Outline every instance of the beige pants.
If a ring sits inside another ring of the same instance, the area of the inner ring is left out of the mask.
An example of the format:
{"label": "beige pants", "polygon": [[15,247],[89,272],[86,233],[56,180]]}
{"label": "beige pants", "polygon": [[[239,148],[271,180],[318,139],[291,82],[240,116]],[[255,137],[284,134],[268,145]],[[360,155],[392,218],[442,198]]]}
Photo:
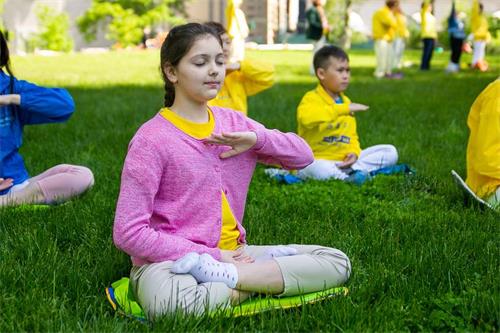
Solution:
{"label": "beige pants", "polygon": [[[130,278],[132,287],[137,299],[150,319],[178,311],[189,313],[202,314],[203,312],[230,306],[230,297],[231,289],[223,283],[205,283],[199,284],[190,274],[175,274],[171,272],[173,261],[164,262],[132,267]],[[288,296],[317,291],[337,286],[347,281],[351,272],[351,265],[347,256],[337,249],[312,245],[288,245],[298,250],[297,255],[292,256],[275,258],[282,272],[284,284],[284,290],[281,296]],[[245,252],[255,258],[263,255],[271,246],[245,246]]]}

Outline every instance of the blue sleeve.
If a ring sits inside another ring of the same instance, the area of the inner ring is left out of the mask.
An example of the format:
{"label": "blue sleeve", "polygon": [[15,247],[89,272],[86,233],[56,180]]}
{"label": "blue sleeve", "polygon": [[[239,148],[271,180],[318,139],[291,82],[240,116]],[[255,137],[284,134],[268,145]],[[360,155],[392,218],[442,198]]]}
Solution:
{"label": "blue sleeve", "polygon": [[14,93],[19,94],[21,98],[21,102],[18,108],[20,119],[23,125],[62,122],[67,121],[74,111],[75,107],[73,99],[66,89],[58,88],[50,88],[42,87],[26,81],[16,80],[14,86]]}

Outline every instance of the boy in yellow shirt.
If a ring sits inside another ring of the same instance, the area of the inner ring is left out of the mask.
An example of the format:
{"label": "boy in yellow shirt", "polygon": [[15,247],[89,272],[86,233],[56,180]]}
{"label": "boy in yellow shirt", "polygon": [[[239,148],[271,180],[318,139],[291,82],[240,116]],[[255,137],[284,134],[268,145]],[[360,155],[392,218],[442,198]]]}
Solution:
{"label": "boy in yellow shirt", "polygon": [[226,76],[222,87],[216,97],[208,102],[208,106],[216,106],[228,108],[241,112],[246,115],[248,107],[247,102],[247,98],[271,87],[274,83],[274,66],[270,63],[258,61],[254,59],[234,62],[229,61],[231,49],[231,39],[224,27],[220,23],[214,22],[210,22],[205,24],[214,29],[221,38],[223,43],[223,51],[226,64]]}
{"label": "boy in yellow shirt", "polygon": [[308,142],[312,149],[315,159],[313,163],[298,172],[299,178],[310,178],[323,180],[330,179],[336,179],[357,182],[358,177],[369,178],[368,173],[381,168],[395,165],[398,159],[397,149],[391,145],[377,145],[361,150],[356,127],[355,113],[365,111],[370,107],[365,105],[351,102],[343,92],[347,89],[350,78],[349,60],[347,54],[339,47],[328,45],[320,49],[314,56],[314,66],[316,75],[319,81],[318,86],[305,94],[300,103],[297,110],[298,134]]}

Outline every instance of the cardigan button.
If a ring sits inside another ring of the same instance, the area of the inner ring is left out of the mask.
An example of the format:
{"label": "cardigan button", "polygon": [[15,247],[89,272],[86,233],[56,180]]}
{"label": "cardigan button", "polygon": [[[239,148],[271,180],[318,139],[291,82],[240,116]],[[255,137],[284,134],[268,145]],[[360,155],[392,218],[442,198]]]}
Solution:
{"label": "cardigan button", "polygon": [[214,168],[216,172],[220,172],[220,167],[219,166],[215,166],[215,168]]}

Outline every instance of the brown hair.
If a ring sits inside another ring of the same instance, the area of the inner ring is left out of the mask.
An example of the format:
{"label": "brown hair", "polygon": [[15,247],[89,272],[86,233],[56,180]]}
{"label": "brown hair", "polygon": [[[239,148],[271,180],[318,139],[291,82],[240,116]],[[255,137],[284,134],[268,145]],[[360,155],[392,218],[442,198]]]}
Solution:
{"label": "brown hair", "polygon": [[222,42],[220,37],[214,29],[206,25],[197,23],[190,23],[174,27],[168,34],[162,45],[160,55],[160,68],[162,75],[165,90],[164,105],[167,107],[171,107],[175,99],[175,89],[173,84],[167,77],[164,70],[166,65],[177,66],[180,61],[189,51],[195,42],[201,38],[208,35],[214,36],[221,46],[222,48]]}

